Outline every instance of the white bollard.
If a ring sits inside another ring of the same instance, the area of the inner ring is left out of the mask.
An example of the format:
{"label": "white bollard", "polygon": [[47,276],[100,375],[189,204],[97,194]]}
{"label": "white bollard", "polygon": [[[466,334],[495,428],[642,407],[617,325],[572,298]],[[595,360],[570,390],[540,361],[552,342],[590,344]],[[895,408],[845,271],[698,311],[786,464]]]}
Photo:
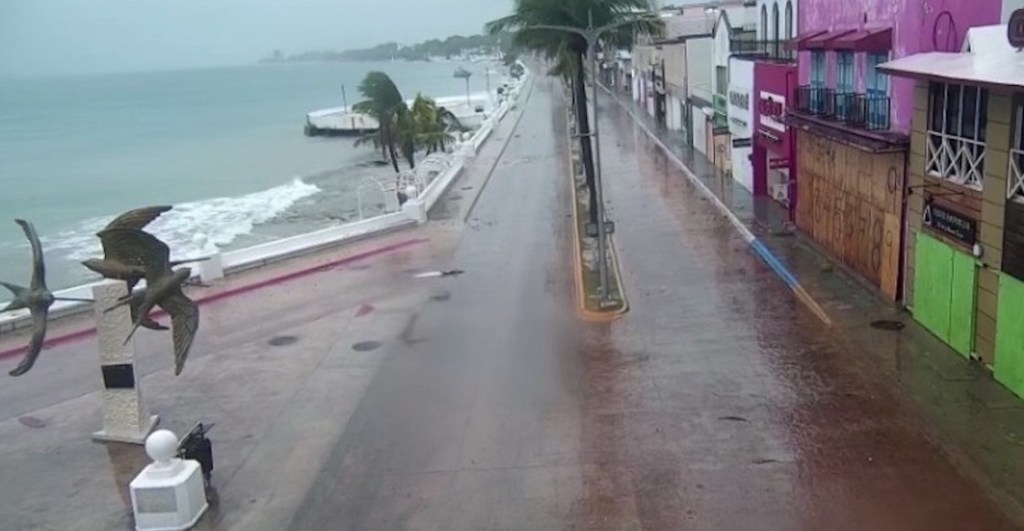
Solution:
{"label": "white bollard", "polygon": [[115,304],[119,298],[127,294],[126,283],[119,281],[107,281],[92,287],[96,319],[100,364],[104,387],[102,393],[103,429],[93,433],[93,439],[99,441],[111,441],[142,444],[160,419],[155,415],[149,415],[143,403],[134,362],[134,340],[124,343],[132,327],[129,305],[125,305],[109,312],[104,311]]}
{"label": "white bollard", "polygon": [[154,462],[148,465],[129,484],[136,531],[181,531],[189,529],[195,525],[208,508],[200,466],[197,461],[179,459],[176,455],[179,443],[175,434],[168,430],[157,430],[145,440],[146,453]]}
{"label": "white bollard", "polygon": [[201,281],[206,282],[212,282],[224,278],[224,270],[222,256],[220,253],[209,256],[207,260],[197,263],[198,273]]}
{"label": "white bollard", "polygon": [[427,220],[427,214],[425,204],[419,199],[409,199],[403,206],[403,211],[406,215],[408,217],[418,223],[425,223]]}

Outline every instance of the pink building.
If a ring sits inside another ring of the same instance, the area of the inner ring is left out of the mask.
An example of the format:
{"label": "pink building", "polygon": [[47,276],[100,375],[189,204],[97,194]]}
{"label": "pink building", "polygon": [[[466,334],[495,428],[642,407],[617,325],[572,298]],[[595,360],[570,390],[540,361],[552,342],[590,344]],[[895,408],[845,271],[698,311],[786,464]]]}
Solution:
{"label": "pink building", "polygon": [[960,51],[968,28],[999,23],[1002,0],[800,0],[798,12],[798,36],[790,43],[798,52],[797,85],[794,105],[787,108],[787,122],[794,130],[795,171],[790,172],[796,225],[835,257],[876,285],[885,296],[893,301],[900,299],[902,281],[901,264],[906,226],[904,199],[910,126],[914,110],[914,84],[912,80],[892,79],[876,66],[898,58],[926,51]]}

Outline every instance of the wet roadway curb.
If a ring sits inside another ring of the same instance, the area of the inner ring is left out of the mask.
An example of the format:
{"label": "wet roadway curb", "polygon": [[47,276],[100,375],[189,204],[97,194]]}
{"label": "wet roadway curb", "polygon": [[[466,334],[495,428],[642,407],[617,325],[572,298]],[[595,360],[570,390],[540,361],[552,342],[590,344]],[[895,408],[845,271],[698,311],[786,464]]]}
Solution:
{"label": "wet roadway curb", "polygon": [[691,182],[707,198],[724,214],[753,252],[761,258],[769,267],[791,290],[804,305],[827,326],[831,326],[833,323],[821,306],[815,301],[803,287],[798,280],[772,252],[753,233],[722,201],[707,185],[696,176],[666,144],[637,117],[633,110],[629,108],[605,87],[601,85],[602,89],[619,105],[626,111],[636,124],[664,153],[675,165],[679,167]]}
{"label": "wet roadway curb", "polygon": [[613,236],[607,235],[607,248],[611,259],[612,271],[618,287],[619,295],[622,304],[619,308],[609,311],[598,311],[587,309],[586,300],[587,295],[583,279],[583,265],[580,247],[582,239],[579,229],[578,199],[575,179],[570,118],[566,116],[567,157],[568,173],[571,196],[573,251],[573,274],[577,303],[577,312],[581,319],[588,321],[603,322],[615,320],[629,311],[629,305],[621,273]]}

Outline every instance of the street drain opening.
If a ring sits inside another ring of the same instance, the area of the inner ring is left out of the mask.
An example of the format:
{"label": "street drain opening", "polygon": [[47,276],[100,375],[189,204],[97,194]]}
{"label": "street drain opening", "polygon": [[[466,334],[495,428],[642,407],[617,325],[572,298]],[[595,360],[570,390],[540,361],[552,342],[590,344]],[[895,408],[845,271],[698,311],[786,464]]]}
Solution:
{"label": "street drain opening", "polygon": [[382,344],[378,341],[364,341],[353,344],[351,348],[355,351],[360,352],[366,352],[375,350],[379,348]]}
{"label": "street drain opening", "polygon": [[37,429],[42,428],[46,426],[46,422],[36,417],[30,416],[23,416],[18,418],[18,421],[23,425],[27,427]]}
{"label": "street drain opening", "polygon": [[297,337],[288,335],[284,335],[280,336],[276,336],[268,340],[268,344],[275,347],[284,346],[296,343],[299,339]]}
{"label": "street drain opening", "polygon": [[906,325],[902,322],[893,320],[877,320],[870,323],[870,327],[881,330],[896,331],[904,329]]}

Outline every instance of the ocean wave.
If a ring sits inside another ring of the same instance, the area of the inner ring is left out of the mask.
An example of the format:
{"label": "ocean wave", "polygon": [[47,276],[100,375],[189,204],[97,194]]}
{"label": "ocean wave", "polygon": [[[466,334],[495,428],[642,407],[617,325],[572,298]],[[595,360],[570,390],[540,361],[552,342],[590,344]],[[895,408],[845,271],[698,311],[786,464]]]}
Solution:
{"label": "ocean wave", "polygon": [[[251,233],[255,226],[270,221],[303,199],[321,192],[321,188],[296,177],[291,183],[242,196],[214,198],[175,205],[173,210],[154,221],[147,229],[169,245],[174,258],[198,257],[216,253],[239,237]],[[82,221],[75,228],[43,239],[48,252],[77,261],[102,255],[102,249],[95,234],[108,224],[116,216],[109,216]]]}

